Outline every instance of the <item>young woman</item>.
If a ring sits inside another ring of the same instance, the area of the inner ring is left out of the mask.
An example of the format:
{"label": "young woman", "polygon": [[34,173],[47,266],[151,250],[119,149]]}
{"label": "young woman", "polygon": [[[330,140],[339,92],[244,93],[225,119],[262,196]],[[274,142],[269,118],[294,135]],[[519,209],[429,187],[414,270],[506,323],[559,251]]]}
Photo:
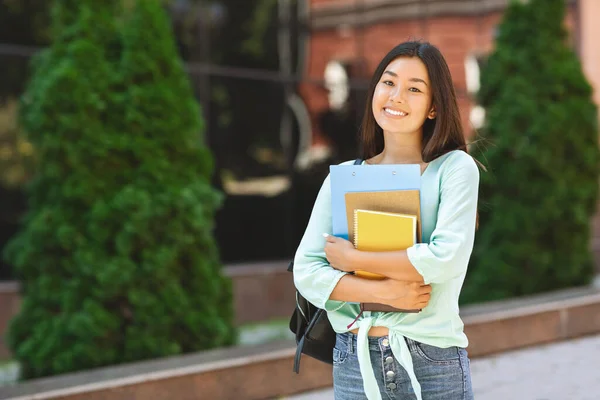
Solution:
{"label": "young woman", "polygon": [[[376,164],[419,164],[421,168],[421,201],[422,241],[405,251],[363,252],[356,250],[349,241],[331,236],[330,181],[326,178],[318,195],[305,233],[295,256],[294,281],[297,288],[307,300],[326,311],[337,335],[333,372],[335,400],[377,399],[460,400],[473,398],[468,355],[465,349],[468,343],[459,314],[458,300],[465,276],[474,241],[479,179],[478,165],[467,153],[455,92],[447,64],[437,48],[428,43],[406,42],[394,48],[383,59],[372,77],[361,133],[364,169]],[[418,313],[368,312],[360,313],[359,302],[382,303],[405,309],[423,309]],[[366,280],[350,273],[358,269],[387,276],[385,280]]]}

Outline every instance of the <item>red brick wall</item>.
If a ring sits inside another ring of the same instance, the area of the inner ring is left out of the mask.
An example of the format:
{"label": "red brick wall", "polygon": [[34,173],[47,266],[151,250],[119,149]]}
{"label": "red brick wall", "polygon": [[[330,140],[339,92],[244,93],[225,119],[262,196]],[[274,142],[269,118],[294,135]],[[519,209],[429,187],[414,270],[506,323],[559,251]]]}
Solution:
{"label": "red brick wall", "polygon": [[[437,46],[444,55],[449,66],[459,97],[459,105],[467,138],[471,138],[473,134],[468,117],[473,104],[466,93],[466,85],[464,61],[469,54],[487,54],[493,49],[495,28],[502,18],[502,11],[496,11],[483,16],[448,16],[432,17],[425,21],[421,19],[411,19],[377,23],[364,27],[340,27],[312,31],[307,60],[307,77],[312,80],[321,80],[326,65],[330,60],[356,61],[360,53],[360,45],[359,41],[362,35],[366,67],[369,74],[373,71],[383,56],[396,45],[405,40],[416,39],[426,40]],[[322,86],[314,84],[302,84],[299,90],[312,117],[313,135],[313,143],[317,144],[322,142],[321,132],[313,117],[327,108],[327,92]],[[355,4],[346,0],[310,0],[314,11],[321,9],[323,5]],[[565,25],[572,29],[575,20],[571,7]]]}
{"label": "red brick wall", "polygon": [[[411,39],[425,39],[439,47],[448,62],[457,91],[461,93],[459,103],[464,125],[470,135],[468,119],[471,103],[465,95],[466,90],[464,66],[464,61],[469,52],[479,49],[483,52],[491,48],[492,36],[492,27],[498,16],[487,18],[483,21],[484,29],[477,26],[478,22],[471,18],[437,18],[431,21],[427,33],[423,29],[423,25],[418,21],[403,21],[384,23],[364,28],[363,36],[367,71],[371,73],[386,53],[400,42]],[[357,40],[360,33],[355,30],[328,30],[315,32],[311,37],[309,62],[307,70],[309,79],[322,79],[325,67],[330,60],[355,60],[359,53]],[[328,108],[325,88],[312,84],[301,85],[300,92],[305,100],[310,113],[313,116]],[[321,143],[319,128],[313,117],[312,123],[314,143]],[[477,32],[483,33],[478,36]]]}

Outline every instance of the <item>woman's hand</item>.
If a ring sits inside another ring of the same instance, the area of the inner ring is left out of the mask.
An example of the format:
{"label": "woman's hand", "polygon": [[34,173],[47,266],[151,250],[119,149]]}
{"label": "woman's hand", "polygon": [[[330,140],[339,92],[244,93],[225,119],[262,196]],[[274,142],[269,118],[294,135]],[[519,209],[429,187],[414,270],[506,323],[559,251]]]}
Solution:
{"label": "woman's hand", "polygon": [[426,285],[422,282],[416,282],[400,281],[391,279],[388,279],[380,281],[381,288],[376,295],[381,298],[381,302],[396,308],[403,309],[423,309],[428,305],[432,290],[431,285]]}
{"label": "woman's hand", "polygon": [[333,236],[328,234],[324,234],[325,238],[326,238],[325,251],[326,256],[331,266],[336,269],[346,272],[353,272],[354,270],[351,265],[352,255],[356,250],[352,243],[347,240]]}

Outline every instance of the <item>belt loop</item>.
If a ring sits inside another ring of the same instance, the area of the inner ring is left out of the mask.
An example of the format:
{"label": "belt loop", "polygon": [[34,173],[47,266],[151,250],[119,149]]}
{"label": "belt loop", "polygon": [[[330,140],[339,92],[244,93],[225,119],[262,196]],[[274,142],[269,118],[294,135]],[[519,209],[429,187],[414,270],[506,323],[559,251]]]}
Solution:
{"label": "belt loop", "polygon": [[348,340],[348,350],[349,354],[354,354],[354,343],[357,337],[357,336],[350,332],[349,331]]}

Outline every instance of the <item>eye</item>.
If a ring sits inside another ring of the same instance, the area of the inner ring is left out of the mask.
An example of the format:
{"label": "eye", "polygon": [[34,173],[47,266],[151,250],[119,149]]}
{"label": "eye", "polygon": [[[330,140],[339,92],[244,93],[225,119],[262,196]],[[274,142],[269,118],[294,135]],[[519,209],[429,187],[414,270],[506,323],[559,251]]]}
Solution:
{"label": "eye", "polygon": [[395,84],[392,81],[386,80],[381,83],[384,83],[385,85],[392,86]]}
{"label": "eye", "polygon": [[412,87],[408,89],[410,90],[409,91],[416,92],[420,92],[422,91],[417,88],[413,87]]}

